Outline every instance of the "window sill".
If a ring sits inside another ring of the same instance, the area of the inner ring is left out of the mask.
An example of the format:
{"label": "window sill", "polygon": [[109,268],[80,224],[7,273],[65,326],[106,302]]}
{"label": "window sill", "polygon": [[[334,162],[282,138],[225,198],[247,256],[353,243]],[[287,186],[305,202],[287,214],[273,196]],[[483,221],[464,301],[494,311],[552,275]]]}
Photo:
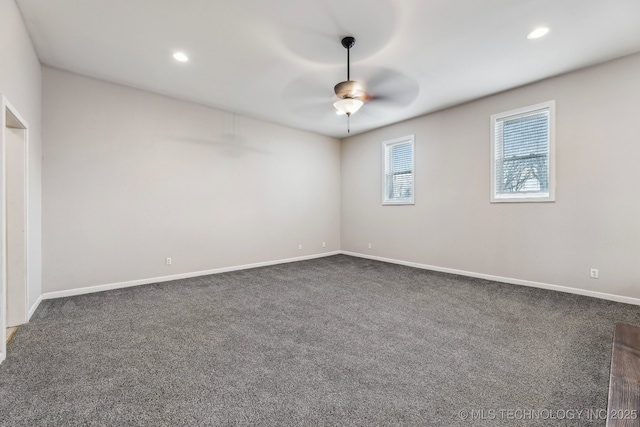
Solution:
{"label": "window sill", "polygon": [[413,201],[385,201],[381,204],[384,206],[394,206],[411,205],[415,205],[415,202]]}
{"label": "window sill", "polygon": [[515,195],[504,196],[500,197],[492,196],[490,202],[493,203],[542,203],[555,202],[555,197],[551,195],[547,194],[539,195],[537,196],[528,194],[524,194],[520,195],[514,194]]}

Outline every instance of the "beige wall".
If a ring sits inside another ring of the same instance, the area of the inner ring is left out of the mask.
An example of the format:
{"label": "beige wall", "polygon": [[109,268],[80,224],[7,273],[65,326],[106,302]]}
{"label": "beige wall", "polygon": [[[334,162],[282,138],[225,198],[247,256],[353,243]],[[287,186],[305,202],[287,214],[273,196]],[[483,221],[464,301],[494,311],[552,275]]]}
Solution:
{"label": "beige wall", "polygon": [[0,0],[0,91],[27,122],[29,126],[29,298],[29,307],[33,306],[41,294],[41,271],[42,267],[41,254],[41,162],[42,154],[41,131],[41,68],[17,6],[13,0]]}
{"label": "beige wall", "polygon": [[[445,268],[640,298],[640,53],[622,59],[548,80],[347,139],[342,142],[342,250]],[[549,100],[556,100],[557,192],[555,203],[490,204],[490,115]],[[415,133],[416,171],[415,206],[381,206],[381,141]],[[600,279],[589,279],[591,267],[600,269]]]}
{"label": "beige wall", "polygon": [[[340,250],[340,144],[338,140],[287,128],[178,100],[49,68],[43,66],[43,131],[45,136],[43,179],[43,292],[50,292],[304,256]],[[165,267],[165,257],[171,257],[173,264]]]}
{"label": "beige wall", "polygon": [[[43,128],[47,139],[44,169],[44,259],[43,290],[50,292],[310,255],[341,249],[352,252],[480,274],[640,298],[640,199],[636,194],[639,188],[640,128],[640,54],[593,67],[343,140],[341,146],[336,140],[286,128],[181,101],[44,67],[43,76]],[[489,115],[550,100],[557,100],[557,197],[555,203],[489,204]],[[410,134],[416,137],[416,206],[381,206],[381,141]],[[601,279],[589,279],[589,268],[599,268]],[[171,268],[163,265],[166,256],[174,258]]]}

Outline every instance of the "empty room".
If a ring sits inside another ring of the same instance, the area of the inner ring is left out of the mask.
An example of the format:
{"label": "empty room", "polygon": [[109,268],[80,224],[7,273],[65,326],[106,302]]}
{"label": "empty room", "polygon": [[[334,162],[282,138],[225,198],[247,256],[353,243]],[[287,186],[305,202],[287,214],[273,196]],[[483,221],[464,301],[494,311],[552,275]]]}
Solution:
{"label": "empty room", "polygon": [[187,426],[640,426],[640,2],[636,0],[235,0],[0,0],[0,426]]}

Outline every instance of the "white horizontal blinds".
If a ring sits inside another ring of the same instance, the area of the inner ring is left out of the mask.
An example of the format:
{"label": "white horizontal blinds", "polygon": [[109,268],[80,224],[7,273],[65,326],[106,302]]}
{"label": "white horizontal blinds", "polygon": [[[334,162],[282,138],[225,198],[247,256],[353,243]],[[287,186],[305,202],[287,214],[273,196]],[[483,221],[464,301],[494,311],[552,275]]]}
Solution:
{"label": "white horizontal blinds", "polygon": [[550,125],[549,107],[520,114],[496,119],[495,124],[495,185],[496,195],[519,194],[548,194],[549,188],[549,143]]}
{"label": "white horizontal blinds", "polygon": [[399,201],[410,201],[413,197],[413,143],[409,141],[404,142],[392,143],[385,145],[385,200],[390,202]]}

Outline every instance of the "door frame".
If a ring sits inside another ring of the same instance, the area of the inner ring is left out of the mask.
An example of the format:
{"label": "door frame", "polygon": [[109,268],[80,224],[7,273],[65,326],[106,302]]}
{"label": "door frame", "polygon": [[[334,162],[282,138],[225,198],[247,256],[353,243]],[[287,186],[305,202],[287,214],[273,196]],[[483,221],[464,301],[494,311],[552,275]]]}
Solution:
{"label": "door frame", "polygon": [[0,127],[1,131],[0,140],[0,363],[6,359],[7,297],[7,218],[6,210],[7,206],[7,196],[6,183],[7,173],[6,150],[6,128],[22,129],[24,133],[24,232],[24,272],[25,324],[28,320],[29,290],[28,258],[29,229],[29,127],[26,121],[7,99],[4,95],[0,93]]}

